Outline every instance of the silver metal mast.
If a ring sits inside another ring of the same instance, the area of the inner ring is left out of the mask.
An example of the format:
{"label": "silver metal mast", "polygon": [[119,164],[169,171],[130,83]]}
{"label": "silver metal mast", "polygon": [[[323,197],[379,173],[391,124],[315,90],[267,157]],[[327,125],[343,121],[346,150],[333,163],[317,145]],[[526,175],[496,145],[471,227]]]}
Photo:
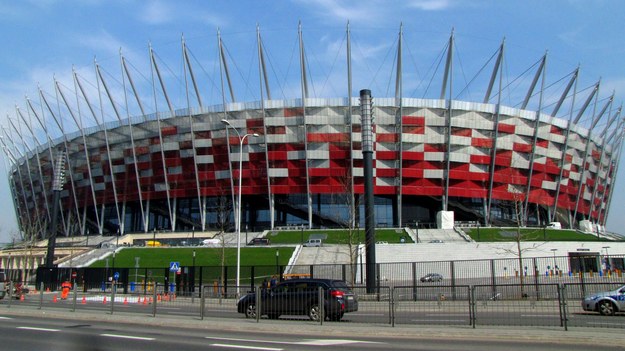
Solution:
{"label": "silver metal mast", "polygon": [[[126,77],[127,77],[133,91],[136,95],[136,91],[132,83],[132,80],[127,69],[125,59],[120,50],[120,58],[122,74],[122,82],[124,93],[124,102],[126,109],[127,124],[129,132],[132,150],[133,166],[135,172],[135,176],[140,209],[142,218],[143,229],[144,233],[148,233],[148,220],[145,212],[143,200],[143,191],[141,185],[140,173],[138,169],[138,161],[134,136],[132,120],[131,121],[126,86]],[[139,105],[144,119],[145,121],[145,115],[139,101]],[[139,100],[138,96],[134,96]]]}
{"label": "silver metal mast", "polygon": [[538,108],[535,115],[535,120],[533,136],[533,140],[531,144],[531,148],[525,196],[522,212],[522,217],[521,217],[523,224],[527,223],[528,217],[529,198],[531,193],[532,182],[534,167],[536,147],[538,137],[538,133],[540,125],[540,117],[542,113],[543,98],[545,83],[547,53],[543,57],[541,64],[528,91],[526,98],[521,109],[525,109],[531,97],[539,77],[542,76],[541,83],[538,105]]}
{"label": "silver metal mast", "polygon": [[397,136],[397,141],[395,145],[398,153],[398,158],[396,166],[397,172],[395,189],[397,189],[397,227],[403,227],[403,217],[402,219],[403,207],[402,194],[403,184],[403,66],[402,68],[403,23],[401,23],[398,38],[397,65],[396,78],[396,86],[395,95],[396,103],[399,107],[395,119],[395,132]]}
{"label": "silver metal mast", "polygon": [[499,76],[497,100],[495,115],[494,128],[493,143],[491,153],[491,157],[489,165],[489,182],[487,198],[487,205],[485,213],[485,225],[489,227],[492,221],[491,215],[492,203],[492,196],[494,181],[495,160],[497,153],[497,142],[499,135],[499,121],[500,117],[501,101],[503,82],[503,65],[505,49],[505,37],[500,47],[499,57],[497,60],[497,71]]}
{"label": "silver metal mast", "polygon": [[[551,222],[555,221],[557,213],[558,207],[557,208],[562,182],[563,182],[564,172],[570,132],[572,125],[573,114],[577,92],[577,84],[579,72],[579,66],[575,71],[572,78],[564,91],[556,109],[552,112],[552,116],[556,116],[557,112],[568,94],[568,92],[573,84],[574,82],[574,92],[572,96],[569,111],[569,117],[564,137],[564,144],[562,154],[560,158],[559,168],[560,170],[556,186],[556,192],[550,220]],[[571,228],[571,221],[567,221],[569,224],[569,228]]]}
{"label": "silver metal mast", "polygon": [[[446,132],[445,139],[445,168],[443,176],[444,180],[444,184],[442,204],[442,210],[447,212],[449,197],[449,183],[451,143],[451,130],[452,108],[453,98],[452,94],[453,90],[453,57],[454,35],[454,31],[453,28],[449,40],[443,85],[441,92],[441,100],[446,100],[446,109],[447,115],[445,119]],[[449,88],[448,93],[446,90],[447,83],[449,80]],[[449,95],[449,99],[444,99],[447,92]]]}
{"label": "silver metal mast", "polygon": [[[199,92],[195,83],[195,80],[192,75],[192,71],[187,54],[186,44],[182,36],[182,52],[184,61],[188,64],[184,66],[184,72],[185,90],[189,125],[190,131],[192,152],[197,195],[198,206],[200,214],[200,224],[202,231],[205,230],[205,221],[206,223],[205,214],[205,202],[202,201],[201,190],[199,178],[199,173],[195,140],[194,122],[191,111],[189,91],[188,87],[187,68],[189,69],[196,94],[198,97],[198,102],[200,107],[202,106],[199,97]],[[191,217],[193,227],[193,231],[195,231],[195,223]]]}
{"label": "silver metal mast", "polygon": [[[175,112],[171,104],[167,98],[166,91],[165,93],[163,82],[160,78],[160,72],[158,69],[151,44],[149,46],[150,61],[152,65],[151,70],[152,88],[153,90],[155,113],[157,117],[157,124],[162,165],[163,173],[165,184],[164,184],[166,195],[167,204],[171,229],[173,232],[175,229],[174,217],[172,212],[171,199],[168,178],[168,171],[165,160],[165,155],[163,145],[163,140],[161,120],[160,115],[158,112],[158,107],[154,74],[155,70],[158,77],[169,107],[172,116],[175,116]],[[155,189],[155,191],[162,191],[162,189]]]}
{"label": "silver metal mast", "polygon": [[275,199],[272,191],[271,182],[269,156],[269,148],[266,139],[268,134],[267,131],[267,125],[265,122],[266,113],[263,86],[263,81],[268,99],[271,99],[270,95],[269,84],[265,65],[263,48],[259,25],[257,23],[257,42],[259,73],[259,88],[260,94],[261,114],[263,122],[263,135],[265,146],[265,150],[264,154],[265,158],[265,174],[267,174],[267,186],[268,202],[270,218],[270,228],[274,230],[275,222]]}
{"label": "silver metal mast", "polygon": [[300,68],[302,103],[303,119],[302,124],[304,129],[303,138],[305,154],[305,164],[307,196],[308,220],[309,229],[312,229],[312,195],[310,191],[310,177],[308,157],[308,153],[307,130],[308,132],[306,117],[307,116],[306,105],[308,97],[308,89],[306,67],[305,53],[303,39],[301,20],[298,25],[298,32],[300,59]]}

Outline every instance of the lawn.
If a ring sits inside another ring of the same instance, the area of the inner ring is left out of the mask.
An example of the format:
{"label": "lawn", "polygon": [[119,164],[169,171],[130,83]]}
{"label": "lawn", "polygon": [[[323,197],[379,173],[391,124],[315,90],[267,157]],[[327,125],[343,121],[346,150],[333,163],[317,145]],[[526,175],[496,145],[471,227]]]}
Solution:
{"label": "lawn", "polygon": [[[139,267],[160,268],[168,268],[171,262],[179,262],[181,266],[193,266],[193,251],[196,252],[195,266],[221,266],[221,248],[193,247],[191,248],[169,247],[158,247],[156,248],[147,247],[143,248],[128,248],[121,250],[115,255],[115,267],[135,268],[135,257],[140,257],[139,262]],[[294,247],[241,247],[241,266],[257,266],[262,265],[275,264],[276,260],[276,251],[280,252],[278,257],[280,265],[286,265],[292,255]],[[236,266],[236,248],[229,247],[224,249],[225,261],[225,265]],[[90,267],[106,267],[106,259],[94,262]],[[113,267],[113,259],[111,255],[108,258],[108,266]]]}
{"label": "lawn", "polygon": [[[592,235],[581,233],[574,230],[565,230],[541,228],[521,228],[521,233],[522,241],[609,241],[609,240]],[[480,242],[516,241],[516,232],[517,228],[512,227],[510,228],[465,228],[464,231],[474,240]]]}
{"label": "lawn", "polygon": [[[304,230],[280,231],[271,232],[266,236],[270,239],[272,244],[301,244],[307,241],[311,235],[318,235],[323,234],[327,237],[323,240],[325,244],[349,244],[349,230],[305,230]],[[412,238],[402,229],[375,229],[375,241],[385,241],[389,243],[401,243],[403,238],[405,243],[413,243]],[[365,242],[365,230],[361,227],[360,230],[354,230],[352,234],[352,243],[356,244]]]}

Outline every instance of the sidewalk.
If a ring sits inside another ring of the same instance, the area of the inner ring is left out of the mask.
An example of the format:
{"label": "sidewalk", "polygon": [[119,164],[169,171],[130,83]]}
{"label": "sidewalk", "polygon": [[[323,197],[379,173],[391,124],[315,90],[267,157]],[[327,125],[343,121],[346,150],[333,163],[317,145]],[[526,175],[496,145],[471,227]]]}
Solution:
{"label": "sidewalk", "polygon": [[409,326],[404,325],[393,327],[387,324],[359,324],[326,322],[322,325],[311,322],[280,320],[263,320],[260,324],[253,320],[243,318],[239,319],[209,318],[202,320],[198,317],[180,316],[164,316],[160,315],[155,318],[151,316],[119,313],[114,314],[85,311],[41,310],[21,307],[0,308],[0,316],[27,316],[52,319],[61,318],[85,321],[94,320],[117,323],[148,325],[168,327],[174,325],[178,328],[187,328],[209,330],[222,330],[246,332],[250,331],[270,333],[278,333],[297,324],[297,335],[304,335],[338,337],[352,337],[365,335],[378,338],[400,337],[414,339],[453,340],[497,340],[578,345],[587,345],[591,348],[597,345],[622,347],[625,343],[625,334],[615,329],[605,329],[569,328],[568,332],[560,328],[522,327],[479,327],[475,329],[469,327],[455,327],[445,326],[435,327]]}

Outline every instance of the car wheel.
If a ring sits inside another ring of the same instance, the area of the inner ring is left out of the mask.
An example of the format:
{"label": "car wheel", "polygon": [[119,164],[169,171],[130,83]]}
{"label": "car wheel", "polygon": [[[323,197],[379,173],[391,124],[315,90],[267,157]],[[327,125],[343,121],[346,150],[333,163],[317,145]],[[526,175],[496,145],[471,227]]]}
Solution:
{"label": "car wheel", "polygon": [[248,304],[245,310],[245,314],[246,318],[256,318],[256,308],[255,304]]}
{"label": "car wheel", "polygon": [[603,301],[599,303],[598,308],[599,311],[601,315],[608,316],[613,316],[615,313],[614,305],[609,301]]}
{"label": "car wheel", "polygon": [[278,319],[280,316],[280,314],[268,314],[268,318],[271,319]]}
{"label": "car wheel", "polygon": [[314,304],[309,307],[308,317],[313,321],[318,321],[320,320],[321,312],[320,306],[318,304]]}

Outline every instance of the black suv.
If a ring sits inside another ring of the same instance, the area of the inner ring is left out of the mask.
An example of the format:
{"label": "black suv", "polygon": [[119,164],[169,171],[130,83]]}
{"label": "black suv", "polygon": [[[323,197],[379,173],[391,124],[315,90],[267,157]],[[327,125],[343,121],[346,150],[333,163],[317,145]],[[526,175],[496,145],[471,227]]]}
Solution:
{"label": "black suv", "polygon": [[270,245],[270,240],[267,238],[254,238],[247,243],[248,246],[265,245]]}
{"label": "black suv", "polygon": [[[283,315],[307,315],[312,321],[319,321],[321,316],[319,297],[319,287],[323,288],[324,319],[335,321],[340,320],[346,312],[353,312],[358,310],[358,302],[356,296],[344,281],[327,279],[309,279],[293,279],[283,281],[271,288],[261,288],[260,305],[260,315],[266,315],[271,319],[276,319]],[[238,313],[244,313],[247,318],[256,318],[257,309],[256,304],[256,293],[250,293],[238,299],[237,307]]]}

